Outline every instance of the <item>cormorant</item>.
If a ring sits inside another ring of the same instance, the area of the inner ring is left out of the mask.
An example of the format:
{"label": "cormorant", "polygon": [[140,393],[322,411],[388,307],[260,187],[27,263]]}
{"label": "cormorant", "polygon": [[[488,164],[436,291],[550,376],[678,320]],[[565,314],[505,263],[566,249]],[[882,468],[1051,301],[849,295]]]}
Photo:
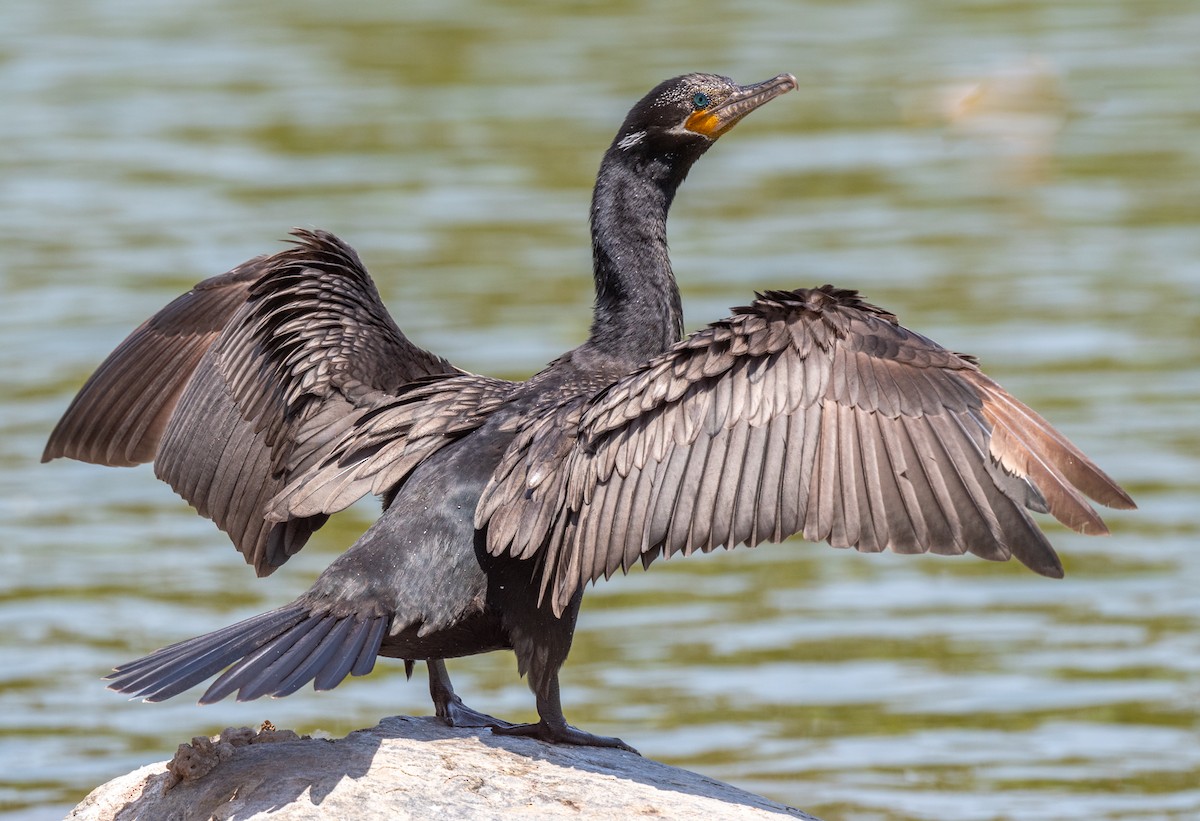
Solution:
{"label": "cormorant", "polygon": [[[673,196],[694,162],[743,116],[797,85],[787,73],[745,88],[720,75],[690,74],[662,82],[632,108],[601,162],[591,208],[596,298],[590,337],[523,383],[470,374],[413,345],[393,322],[355,251],[327,232],[296,230],[294,247],[201,282],[134,331],[85,384],[50,438],[43,459],[65,456],[114,466],[154,461],[156,473],[226,532],[262,576],[284,563],[330,515],[370,492],[385,499],[382,516],[294,602],[207,635],[179,642],[115,669],[110,688],[154,701],[169,698],[222,671],[200,701],[284,696],[312,681],[319,691],[371,670],[378,655],[427,662],[435,710],[446,722],[567,743],[626,747],[568,726],[561,711],[558,681],[586,584],[664,555],[781,540],[793,534],[863,551],[970,553],[995,561],[1015,557],[1039,574],[1060,578],[1063,566],[1026,510],[1048,512],[1081,533],[1105,533],[1107,528],[1082,495],[1116,508],[1134,507],[1130,497],[1050,425],[981,372],[975,362],[901,326],[892,314],[834,286],[769,292],[682,340],[681,302],[667,253],[666,218]],[[454,694],[443,659],[512,648],[536,698],[539,722],[515,726],[470,709]]]}

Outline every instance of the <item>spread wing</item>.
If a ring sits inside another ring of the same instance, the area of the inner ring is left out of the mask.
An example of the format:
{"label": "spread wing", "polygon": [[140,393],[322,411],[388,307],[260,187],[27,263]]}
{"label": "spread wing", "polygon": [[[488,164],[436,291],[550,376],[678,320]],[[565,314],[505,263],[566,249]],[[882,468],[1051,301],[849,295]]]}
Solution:
{"label": "spread wing", "polygon": [[856,293],[827,287],[765,294],[732,317],[698,332],[592,399],[565,406],[520,433],[481,499],[476,526],[488,525],[488,551],[541,560],[542,590],[559,612],[582,585],[660,556],[783,539],[793,534],[863,551],[970,553],[995,561],[1015,557],[1040,574],[1061,577],[1061,563],[1026,510],[1050,513],[1085,534],[1108,532],[1083,494],[1111,507],[1133,507],[1130,497],[1050,425],[978,370],[974,362],[898,325],[893,316],[859,299]]}
{"label": "spread wing", "polygon": [[354,251],[330,233],[296,230],[294,247],[273,255],[256,258],[226,274],[201,283],[135,330],[106,360],[82,388],[51,436],[42,460],[63,456],[112,465],[130,465],[154,459],[156,474],[226,532],[261,576],[269,573],[302,547],[309,535],[326,520],[325,514],[270,523],[263,516],[268,502],[296,475],[317,461],[378,392],[391,392],[421,377],[457,372],[449,363],[412,344],[392,321],[373,283]]}

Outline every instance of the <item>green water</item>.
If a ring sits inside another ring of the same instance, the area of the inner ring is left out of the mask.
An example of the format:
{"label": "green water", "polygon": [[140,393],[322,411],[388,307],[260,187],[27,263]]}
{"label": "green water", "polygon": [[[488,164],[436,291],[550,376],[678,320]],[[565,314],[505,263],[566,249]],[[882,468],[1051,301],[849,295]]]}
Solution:
{"label": "green water", "polygon": [[[1107,516],[1115,535],[1093,540],[1048,527],[1069,573],[1060,583],[971,558],[863,556],[799,542],[672,561],[590,592],[563,683],[567,718],[591,731],[621,736],[649,756],[700,771],[834,819],[1193,818],[1200,815],[1200,424],[1200,5],[1190,0],[1126,3],[913,2],[579,3],[275,3],[64,1],[0,6],[0,820],[59,818],[95,784],[168,754],[191,735],[260,722],[341,734],[395,713],[428,713],[426,688],[391,662],[331,693],[199,708],[187,697],[157,706],[125,702],[98,682],[112,664],[290,600],[371,521],[368,503],[339,518],[278,574],[258,581],[219,533],[143,469],[119,471],[72,463],[37,464],[45,438],[81,381],[130,328],[194,282],[277,245],[293,224],[333,229],[359,250],[409,336],[470,370],[521,378],[583,338],[591,304],[586,208],[597,160],[628,106],[660,78],[690,70],[713,70],[746,82],[791,70],[802,87],[751,117],[695,168],[672,211],[671,244],[691,327],[723,315],[757,289],[833,283],[859,289],[944,345],[978,355],[988,371],[1049,417],[1135,495],[1141,510]],[[532,701],[508,654],[452,662],[456,686],[473,707],[512,719],[532,718]]]}

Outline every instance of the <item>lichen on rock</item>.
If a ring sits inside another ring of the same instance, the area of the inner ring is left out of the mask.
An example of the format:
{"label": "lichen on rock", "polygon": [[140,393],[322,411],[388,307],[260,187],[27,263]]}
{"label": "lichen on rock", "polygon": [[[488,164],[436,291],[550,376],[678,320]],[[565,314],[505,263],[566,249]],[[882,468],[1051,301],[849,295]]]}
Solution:
{"label": "lichen on rock", "polygon": [[169,789],[184,781],[192,781],[204,777],[222,762],[232,758],[236,748],[256,744],[309,739],[308,735],[302,736],[291,730],[278,730],[270,720],[263,722],[258,731],[245,727],[224,729],[219,735],[210,737],[202,736],[193,737],[191,743],[180,744],[174,756],[166,765],[170,776],[163,789]]}

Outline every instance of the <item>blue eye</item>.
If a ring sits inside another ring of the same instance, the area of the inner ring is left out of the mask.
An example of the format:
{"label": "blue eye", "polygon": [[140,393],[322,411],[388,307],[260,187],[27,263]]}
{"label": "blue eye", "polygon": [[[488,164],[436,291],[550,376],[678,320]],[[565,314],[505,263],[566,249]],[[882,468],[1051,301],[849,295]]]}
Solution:
{"label": "blue eye", "polygon": [[694,110],[701,110],[710,106],[711,101],[708,95],[702,92],[697,92],[693,98]]}

